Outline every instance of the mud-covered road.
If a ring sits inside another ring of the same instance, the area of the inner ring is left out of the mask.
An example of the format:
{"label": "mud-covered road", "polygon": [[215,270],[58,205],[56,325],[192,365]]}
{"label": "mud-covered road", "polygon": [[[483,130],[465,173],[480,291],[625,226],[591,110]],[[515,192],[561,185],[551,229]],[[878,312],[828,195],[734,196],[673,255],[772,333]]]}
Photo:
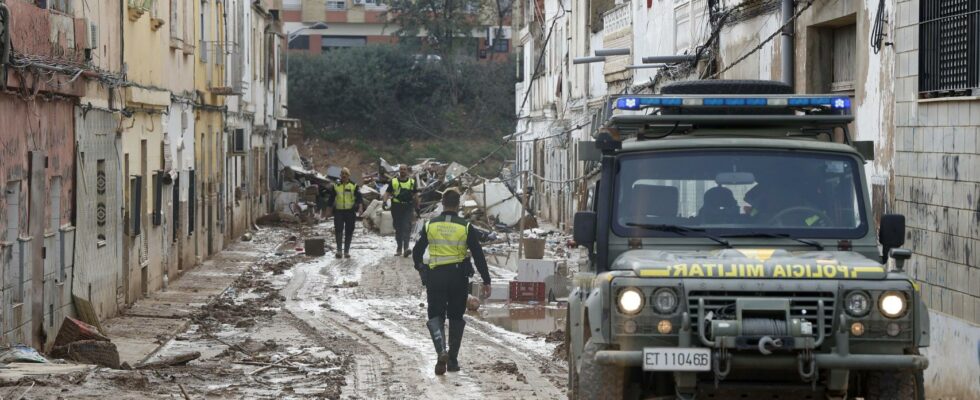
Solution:
{"label": "mud-covered road", "polygon": [[491,399],[564,398],[564,387],[567,371],[564,365],[552,358],[555,344],[545,343],[543,339],[510,332],[470,315],[466,317],[468,323],[460,356],[463,371],[442,376],[434,375],[435,354],[425,326],[425,294],[409,258],[394,257],[394,241],[363,235],[355,240],[352,260],[324,259],[297,265],[292,270],[292,278],[284,291],[287,311],[317,331],[338,333],[350,338],[348,351],[354,355],[352,369],[342,393],[342,398],[385,399]]}
{"label": "mud-covered road", "polygon": [[[219,399],[288,398],[367,399],[564,399],[567,368],[555,348],[561,344],[544,334],[552,328],[545,323],[542,331],[531,335],[509,331],[484,320],[479,312],[469,312],[460,359],[462,372],[436,376],[433,371],[435,356],[425,325],[425,294],[409,258],[394,257],[394,241],[358,229],[350,259],[335,260],[331,251],[325,257],[309,257],[292,251],[302,240],[280,246],[284,238],[324,235],[330,244],[333,238],[326,226],[269,228],[256,233],[254,241],[238,243],[213,259],[219,268],[240,265],[241,274],[232,285],[188,314],[186,328],[170,337],[147,337],[145,341],[162,345],[147,361],[159,360],[190,352],[201,352],[201,357],[186,364],[147,369],[119,369],[99,368],[59,375],[26,377],[0,384],[1,398],[144,399],[150,398]],[[501,303],[484,306],[484,314],[490,309],[506,314],[509,308]],[[493,275],[507,275],[508,271],[492,268]]]}

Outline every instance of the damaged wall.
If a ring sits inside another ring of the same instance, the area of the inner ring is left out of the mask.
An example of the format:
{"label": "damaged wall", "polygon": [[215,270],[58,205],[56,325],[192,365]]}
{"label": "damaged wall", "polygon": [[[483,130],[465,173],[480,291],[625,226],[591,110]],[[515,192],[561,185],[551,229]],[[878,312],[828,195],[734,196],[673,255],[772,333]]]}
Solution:
{"label": "damaged wall", "polygon": [[[935,42],[919,43],[926,38],[919,11],[924,1],[897,1],[890,14],[896,26],[893,35],[896,73],[894,102],[896,109],[894,120],[896,136],[894,151],[893,210],[906,215],[908,228],[906,246],[916,252],[908,264],[912,276],[920,283],[922,296],[933,311],[933,347],[927,353],[932,361],[925,375],[931,396],[950,398],[975,398],[979,396],[976,378],[980,373],[980,364],[976,352],[980,345],[976,333],[980,324],[980,145],[980,100],[970,96],[927,98],[920,96],[919,79],[924,69],[919,63],[921,49],[925,46],[936,48]],[[936,337],[939,331],[957,339],[963,347],[948,346]],[[952,357],[943,349],[970,354],[967,358]],[[978,46],[974,38],[969,45]]]}

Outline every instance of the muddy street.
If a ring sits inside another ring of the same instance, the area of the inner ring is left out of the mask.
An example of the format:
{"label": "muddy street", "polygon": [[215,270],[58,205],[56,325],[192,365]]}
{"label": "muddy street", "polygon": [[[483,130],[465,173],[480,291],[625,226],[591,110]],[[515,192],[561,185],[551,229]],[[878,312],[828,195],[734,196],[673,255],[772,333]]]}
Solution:
{"label": "muddy street", "polygon": [[324,258],[296,265],[292,271],[292,278],[283,292],[286,299],[285,310],[317,331],[341,334],[349,338],[347,351],[353,355],[353,364],[341,398],[389,399],[400,398],[438,399],[483,399],[562,398],[566,367],[552,358],[555,345],[542,339],[508,331],[483,320],[476,314],[467,315],[467,328],[460,357],[463,372],[436,377],[432,368],[436,359],[425,325],[425,294],[409,258],[394,257],[394,241],[363,233],[353,244],[352,259],[338,260]]}
{"label": "muddy street", "polygon": [[[435,355],[425,325],[425,294],[409,258],[394,257],[394,241],[360,229],[354,240],[351,259],[335,259],[329,249],[326,256],[308,257],[300,250],[302,238],[326,234],[328,246],[333,241],[325,225],[265,228],[250,242],[240,242],[197,272],[202,277],[184,276],[162,294],[178,295],[182,285],[197,285],[218,272],[202,270],[207,268],[237,271],[227,286],[200,303],[187,300],[186,313],[153,317],[150,305],[137,304],[129,311],[147,330],[137,329],[117,344],[124,364],[118,369],[90,367],[58,374],[33,373],[5,381],[0,396],[32,398],[101,398],[109,394],[118,399],[179,398],[490,399],[564,398],[567,369],[558,352],[560,332],[555,329],[563,325],[563,309],[501,303],[485,303],[480,311],[469,311],[460,359],[463,371],[440,376],[434,374]],[[170,335],[153,332],[152,326],[186,320]],[[157,348],[143,358],[127,358],[136,344]],[[174,358],[199,353],[199,357],[181,365],[154,365]],[[509,272],[492,268],[496,278]],[[187,293],[201,293],[199,287]]]}

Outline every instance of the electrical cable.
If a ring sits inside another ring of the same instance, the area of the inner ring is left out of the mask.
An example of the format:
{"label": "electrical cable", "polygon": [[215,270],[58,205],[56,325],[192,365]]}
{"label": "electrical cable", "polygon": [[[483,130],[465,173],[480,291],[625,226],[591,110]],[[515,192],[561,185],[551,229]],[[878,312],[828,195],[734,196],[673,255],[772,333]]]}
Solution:
{"label": "electrical cable", "polygon": [[708,79],[715,79],[743,61],[756,52],[760,50],[777,36],[782,33],[783,29],[795,21],[804,12],[814,4],[815,0],[808,0],[806,4],[800,9],[787,21],[780,26],[774,33],[770,35],[751,50],[744,54],[720,71],[710,76]]}
{"label": "electrical cable", "polygon": [[[537,79],[539,71],[543,63],[546,52],[547,46],[550,41],[553,32],[557,23],[566,13],[564,6],[559,7],[562,12],[553,18],[548,33],[542,46],[542,50],[536,62],[534,71],[533,71],[524,97],[518,110],[523,110],[523,109],[527,102],[531,91],[531,84]],[[519,114],[518,119],[522,118]]]}
{"label": "electrical cable", "polygon": [[885,5],[885,0],[879,0],[879,4],[876,13],[875,22],[870,36],[871,38],[871,44],[874,54],[878,54],[880,52],[885,34],[883,32]]}

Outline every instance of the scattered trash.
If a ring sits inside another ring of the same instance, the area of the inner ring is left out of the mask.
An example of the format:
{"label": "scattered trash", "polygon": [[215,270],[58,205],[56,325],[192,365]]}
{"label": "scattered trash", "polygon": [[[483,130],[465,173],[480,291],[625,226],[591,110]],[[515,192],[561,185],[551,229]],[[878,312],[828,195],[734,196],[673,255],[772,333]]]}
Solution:
{"label": "scattered trash", "polygon": [[34,348],[21,344],[17,344],[0,350],[0,363],[24,362],[39,363],[46,363],[49,361]]}

